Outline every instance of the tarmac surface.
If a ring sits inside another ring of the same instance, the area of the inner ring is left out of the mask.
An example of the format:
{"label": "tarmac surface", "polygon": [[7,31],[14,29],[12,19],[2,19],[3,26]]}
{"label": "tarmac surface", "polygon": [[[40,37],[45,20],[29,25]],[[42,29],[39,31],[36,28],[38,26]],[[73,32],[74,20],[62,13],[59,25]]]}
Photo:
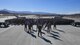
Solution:
{"label": "tarmac surface", "polygon": [[[34,30],[32,30],[32,33],[30,34],[28,33],[24,30],[24,25],[22,26],[22,25],[18,25],[18,26],[17,25],[15,26],[14,25],[7,28],[0,28],[0,45],[80,45],[80,27],[75,27],[70,25],[57,25],[57,29],[54,29],[52,28],[52,29],[50,33],[48,33],[46,32],[46,29],[41,32],[44,32],[45,34],[42,35],[43,37],[39,37],[37,35],[38,32],[36,31],[36,26],[35,25],[33,27]],[[53,26],[52,27],[53,27]]]}

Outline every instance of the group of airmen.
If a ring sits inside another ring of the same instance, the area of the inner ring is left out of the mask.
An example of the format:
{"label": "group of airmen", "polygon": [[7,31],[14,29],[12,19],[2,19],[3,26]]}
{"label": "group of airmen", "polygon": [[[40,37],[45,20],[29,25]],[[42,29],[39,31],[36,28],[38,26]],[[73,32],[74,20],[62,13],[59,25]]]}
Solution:
{"label": "group of airmen", "polygon": [[24,25],[24,29],[29,33],[33,32],[32,31],[33,25],[37,25],[36,26],[38,32],[38,36],[41,37],[42,37],[42,29],[44,26],[44,30],[47,26],[47,32],[50,33],[51,25],[55,25],[54,26],[56,29],[56,25],[54,21],[53,22],[53,18],[51,19],[44,19],[41,18],[37,19],[26,19]]}

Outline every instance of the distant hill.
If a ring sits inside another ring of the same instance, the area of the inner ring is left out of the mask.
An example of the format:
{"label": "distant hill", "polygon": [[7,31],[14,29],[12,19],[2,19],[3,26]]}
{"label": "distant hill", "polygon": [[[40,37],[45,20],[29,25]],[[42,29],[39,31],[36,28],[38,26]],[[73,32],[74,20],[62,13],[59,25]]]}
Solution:
{"label": "distant hill", "polygon": [[5,9],[1,10],[0,9],[0,14],[30,14],[32,12],[26,11],[13,11]]}
{"label": "distant hill", "polygon": [[0,14],[8,14],[11,13],[5,10],[0,10]]}
{"label": "distant hill", "polygon": [[5,9],[1,10],[0,9],[0,14],[22,14],[33,15],[59,15],[57,14],[50,13],[44,12],[36,12],[24,11],[13,11]]}
{"label": "distant hill", "polygon": [[0,10],[0,14],[42,14],[40,15],[45,14],[50,14],[51,16],[51,13],[41,12],[36,12],[24,11],[10,11],[12,10],[2,9],[4,10]]}
{"label": "distant hill", "polygon": [[53,16],[57,15],[58,17],[58,15],[65,16],[70,16],[75,15],[73,16],[77,15],[75,16],[80,16],[80,14],[69,14],[71,15],[65,14],[57,14],[53,13],[41,12],[36,12],[24,11],[13,11],[5,9],[1,10],[0,9],[0,14],[19,14],[23,15],[21,14],[32,15],[42,15],[46,16],[47,15],[51,16],[55,15]]}

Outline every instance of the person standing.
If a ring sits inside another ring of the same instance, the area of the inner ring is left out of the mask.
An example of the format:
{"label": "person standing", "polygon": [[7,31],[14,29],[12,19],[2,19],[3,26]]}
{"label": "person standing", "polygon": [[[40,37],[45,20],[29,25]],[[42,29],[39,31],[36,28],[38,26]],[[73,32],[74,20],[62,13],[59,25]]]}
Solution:
{"label": "person standing", "polygon": [[24,20],[24,30],[27,31],[27,20]]}
{"label": "person standing", "polygon": [[38,33],[38,37],[42,37],[42,26],[43,28],[42,20],[40,19],[38,19],[37,22]]}
{"label": "person standing", "polygon": [[54,29],[56,29],[56,21],[54,24]]}
{"label": "person standing", "polygon": [[42,33],[41,28],[42,30],[42,25],[37,25],[38,29],[38,37],[42,37]]}

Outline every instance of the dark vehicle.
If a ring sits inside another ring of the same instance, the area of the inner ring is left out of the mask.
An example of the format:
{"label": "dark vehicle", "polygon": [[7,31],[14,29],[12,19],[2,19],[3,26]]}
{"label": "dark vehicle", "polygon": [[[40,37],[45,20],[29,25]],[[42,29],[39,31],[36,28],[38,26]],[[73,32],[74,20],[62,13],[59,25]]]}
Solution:
{"label": "dark vehicle", "polygon": [[73,22],[72,25],[74,26],[78,26],[76,27],[80,26],[80,22]]}
{"label": "dark vehicle", "polygon": [[10,19],[5,20],[5,23],[11,25],[23,25],[25,23],[25,19],[27,18],[24,17],[20,17],[16,18]]}
{"label": "dark vehicle", "polygon": [[[36,25],[40,23],[41,22],[42,25],[49,23],[51,24],[49,25],[55,25],[53,24],[60,25],[70,25],[75,21],[73,20],[68,19],[64,19],[61,17],[49,18],[43,18],[35,19],[31,18],[33,19],[26,19],[26,17],[16,17],[18,18],[9,19],[5,20],[5,23],[9,25],[24,25],[26,21],[31,21],[32,23],[30,24],[35,25]],[[39,23],[36,22],[40,21]]]}
{"label": "dark vehicle", "polygon": [[59,25],[71,25],[74,21],[74,20],[61,18],[59,17],[55,17],[53,20],[54,24]]}
{"label": "dark vehicle", "polygon": [[74,21],[74,20],[62,19],[55,21],[54,25],[55,24],[60,25],[71,25]]}
{"label": "dark vehicle", "polygon": [[4,22],[0,22],[0,28],[5,28],[10,26]]}

